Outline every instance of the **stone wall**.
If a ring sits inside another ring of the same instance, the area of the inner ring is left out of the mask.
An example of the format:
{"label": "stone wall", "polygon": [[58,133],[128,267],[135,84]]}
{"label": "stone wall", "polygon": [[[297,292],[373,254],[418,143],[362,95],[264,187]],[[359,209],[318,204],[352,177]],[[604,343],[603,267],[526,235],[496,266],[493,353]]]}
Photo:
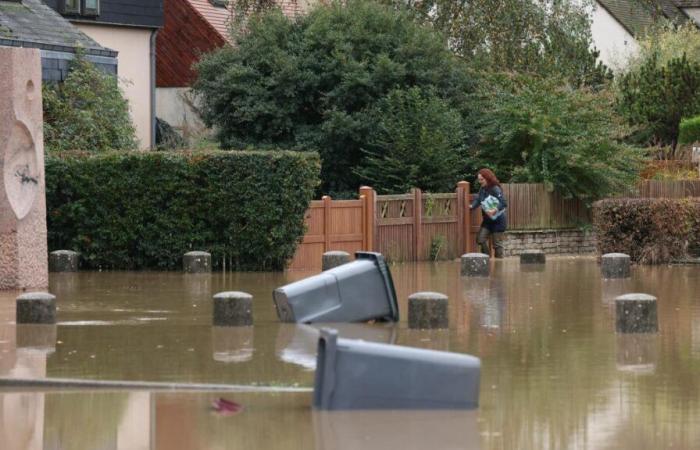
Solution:
{"label": "stone wall", "polygon": [[591,231],[584,231],[576,229],[569,229],[565,230],[541,230],[519,231],[507,231],[504,238],[505,256],[513,256],[518,255],[524,251],[534,249],[542,250],[547,254],[590,254],[596,252],[596,239],[595,234]]}

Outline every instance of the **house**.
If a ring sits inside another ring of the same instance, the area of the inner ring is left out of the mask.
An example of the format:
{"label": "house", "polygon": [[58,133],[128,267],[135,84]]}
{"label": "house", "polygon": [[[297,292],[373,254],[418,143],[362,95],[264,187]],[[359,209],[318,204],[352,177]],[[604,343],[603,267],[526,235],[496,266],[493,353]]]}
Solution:
{"label": "house", "polygon": [[118,70],[117,52],[100,44],[79,30],[40,0],[2,0],[0,4],[0,46],[23,47],[40,49],[42,68],[42,77],[44,81],[62,81],[67,77],[69,62],[74,58],[77,48],[81,48],[86,58],[106,72],[116,74]]}
{"label": "house", "polygon": [[118,73],[120,84],[130,105],[130,110],[141,149],[154,147],[155,129],[155,66],[156,36],[163,23],[163,0],[44,0],[44,3],[68,19],[73,26],[102,46],[115,50],[119,56]]}
{"label": "house", "polygon": [[599,51],[601,61],[614,69],[619,69],[623,67],[630,56],[634,55],[638,49],[638,45],[635,39],[660,16],[677,23],[682,23],[690,21],[700,24],[700,0],[655,0],[656,7],[652,8],[637,0],[596,0],[593,12],[591,30],[594,44]]}
{"label": "house", "polygon": [[[156,39],[156,115],[176,128],[186,137],[201,131],[204,127],[196,112],[194,101],[189,94],[190,88],[196,76],[192,68],[202,55],[224,45],[231,44],[229,29],[232,12],[228,0],[164,0],[164,24]],[[289,17],[304,13],[315,0],[277,0],[277,4]]]}

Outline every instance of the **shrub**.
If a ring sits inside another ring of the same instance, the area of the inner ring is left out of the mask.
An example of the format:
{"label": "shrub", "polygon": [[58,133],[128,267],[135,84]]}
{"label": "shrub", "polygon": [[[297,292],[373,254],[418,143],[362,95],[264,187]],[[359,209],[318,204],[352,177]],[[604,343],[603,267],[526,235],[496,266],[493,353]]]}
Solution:
{"label": "shrub", "polygon": [[593,206],[593,221],[597,236],[599,252],[603,254],[614,252],[626,253],[636,262],[653,264],[666,263],[686,256],[688,247],[697,245],[700,239],[700,200],[687,198],[688,199],[608,199],[595,202]]}
{"label": "shrub", "polygon": [[79,150],[97,152],[113,149],[120,150],[137,148],[135,129],[131,121],[128,104],[119,87],[116,76],[105,74],[79,54],[72,62],[70,72],[63,83],[48,83],[43,86],[44,133],[45,149],[49,152],[72,150]]}
{"label": "shrub", "polygon": [[50,250],[70,249],[80,252],[89,268],[134,269],[174,269],[180,267],[182,255],[192,249],[212,252],[213,264],[218,267],[223,257],[230,258],[235,268],[247,270],[282,269],[295,252],[297,243],[304,233],[304,215],[318,181],[319,160],[315,153],[271,152],[215,152],[109,152],[93,155],[82,153],[50,155],[46,158],[46,181],[48,240]]}
{"label": "shrub", "polygon": [[627,131],[614,112],[611,96],[605,91],[596,92],[584,89],[571,89],[556,79],[541,79],[532,77],[503,75],[493,80],[485,80],[479,95],[475,97],[480,114],[473,119],[479,139],[476,156],[479,164],[494,169],[499,179],[514,182],[544,183],[550,190],[557,190],[565,196],[583,199],[594,199],[626,189],[635,180],[642,161],[642,151],[621,142]]}
{"label": "shrub", "polygon": [[380,193],[405,193],[414,187],[433,192],[451,191],[464,172],[463,166],[466,153],[464,142],[464,126],[461,115],[445,101],[430,93],[424,94],[417,87],[406,90],[395,90],[379,102],[374,112],[375,120],[365,151],[366,156],[357,171],[364,183],[373,187]]}
{"label": "shrub", "polygon": [[669,145],[675,150],[679,134],[679,125],[682,118],[700,114],[700,62],[688,60],[684,54],[681,58],[674,58],[663,64],[659,63],[657,55],[652,55],[638,67],[633,68],[618,78],[617,83],[618,98],[617,103],[619,111],[632,124],[638,127],[633,140],[644,145]]}
{"label": "shrub", "polygon": [[236,45],[225,47],[203,57],[197,66],[198,76],[194,88],[201,100],[201,110],[206,124],[216,126],[222,147],[287,148],[297,150],[316,150],[321,154],[324,192],[356,190],[361,182],[356,172],[364,157],[363,149],[369,146],[368,138],[376,125],[374,113],[378,103],[394,90],[415,87],[428,90],[460,113],[467,104],[465,96],[470,87],[464,63],[451,53],[445,40],[430,28],[417,25],[409,14],[366,0],[350,0],[318,6],[307,15],[294,21],[275,11],[251,18],[247,25],[249,32],[236,36]]}
{"label": "shrub", "polygon": [[696,116],[691,118],[682,120],[679,127],[679,136],[678,140],[679,144],[692,144],[700,141],[700,116]]}

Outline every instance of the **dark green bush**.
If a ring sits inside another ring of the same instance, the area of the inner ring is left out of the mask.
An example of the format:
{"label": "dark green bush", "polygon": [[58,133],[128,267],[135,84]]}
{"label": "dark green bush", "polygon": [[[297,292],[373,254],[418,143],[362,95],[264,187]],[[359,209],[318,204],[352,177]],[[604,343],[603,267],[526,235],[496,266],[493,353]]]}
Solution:
{"label": "dark green bush", "polygon": [[696,246],[700,238],[700,199],[626,199],[608,199],[595,202],[593,206],[593,220],[598,242],[598,249],[601,254],[616,252],[628,254],[634,262],[655,264],[668,262],[685,257],[689,246]]}
{"label": "dark green bush", "polygon": [[664,64],[660,64],[655,54],[640,65],[619,76],[616,83],[618,92],[617,104],[619,111],[629,122],[638,128],[633,137],[635,142],[645,145],[670,145],[675,151],[679,135],[679,125],[683,117],[691,117],[700,113],[700,63],[688,60],[684,54],[681,58],[672,59]]}
{"label": "dark green bush", "polygon": [[692,144],[700,141],[700,116],[696,116],[691,118],[682,120],[680,124],[679,131],[679,144]]}
{"label": "dark green bush", "polygon": [[[323,192],[356,190],[361,182],[356,172],[365,155],[362,150],[368,146],[368,139],[376,126],[374,111],[377,104],[393,90],[415,87],[432,91],[434,95],[461,113],[468,105],[466,95],[471,87],[464,63],[449,50],[446,40],[429,27],[416,24],[410,14],[367,0],[347,0],[318,6],[306,16],[292,20],[275,11],[249,20],[247,33],[239,35],[235,46],[227,46],[203,57],[197,66],[198,76],[194,89],[201,99],[201,110],[206,124],[216,126],[222,147],[286,148],[296,150],[317,150],[321,155]],[[382,151],[374,142],[374,151]]]}
{"label": "dark green bush", "polygon": [[44,129],[46,152],[73,150],[96,152],[112,149],[116,150],[133,149],[137,147],[135,132],[129,113],[128,103],[119,87],[117,77],[103,73],[98,68],[78,54],[72,63],[69,74],[64,82],[43,84]]}
{"label": "dark green bush", "polygon": [[584,199],[595,199],[624,190],[633,183],[641,166],[643,152],[623,142],[627,129],[615,113],[611,94],[604,90],[572,89],[556,78],[545,79],[527,76],[498,75],[484,79],[475,99],[479,113],[473,120],[479,140],[476,155],[480,165],[493,168],[500,179],[515,182],[543,183],[551,190],[556,190],[566,196]]}
{"label": "dark green bush", "polygon": [[463,174],[463,164],[466,154],[464,139],[464,124],[460,113],[438,97],[414,87],[407,90],[394,90],[379,102],[374,112],[376,126],[368,137],[368,142],[365,150],[366,156],[357,172],[364,183],[375,188],[381,194],[405,193],[414,187],[433,192],[446,192],[452,190]]}
{"label": "dark green bush", "polygon": [[211,251],[214,266],[218,268],[223,257],[231,260],[235,268],[245,270],[282,269],[295,252],[297,243],[304,233],[304,215],[318,182],[319,162],[316,153],[272,152],[110,152],[92,155],[86,153],[50,155],[46,158],[47,219],[50,250],[71,249],[80,252],[89,268],[132,269],[174,269],[180,267],[182,255],[191,250]]}

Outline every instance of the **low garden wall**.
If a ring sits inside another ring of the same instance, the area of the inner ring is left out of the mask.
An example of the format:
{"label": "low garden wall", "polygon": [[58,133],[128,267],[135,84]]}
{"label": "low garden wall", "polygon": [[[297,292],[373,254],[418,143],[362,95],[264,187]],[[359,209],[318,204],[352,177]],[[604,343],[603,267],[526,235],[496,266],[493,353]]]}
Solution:
{"label": "low garden wall", "polygon": [[591,254],[596,252],[596,236],[594,232],[588,230],[572,229],[566,230],[541,230],[509,231],[505,233],[504,244],[505,256],[515,256],[520,254],[526,250],[541,250],[548,254]]}

